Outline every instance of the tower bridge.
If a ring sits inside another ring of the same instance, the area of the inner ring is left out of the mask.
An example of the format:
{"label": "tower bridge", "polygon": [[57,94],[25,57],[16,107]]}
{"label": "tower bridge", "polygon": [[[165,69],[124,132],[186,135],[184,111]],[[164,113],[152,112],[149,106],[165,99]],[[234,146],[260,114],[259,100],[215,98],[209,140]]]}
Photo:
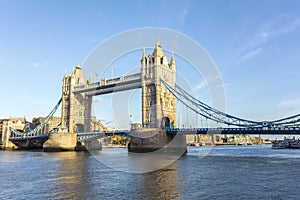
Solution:
{"label": "tower bridge", "polygon": [[157,42],[152,54],[146,56],[145,51],[143,52],[141,60],[141,73],[134,74],[106,80],[104,77],[99,82],[93,82],[91,77],[86,81],[79,64],[70,76],[65,75],[63,79],[62,92],[62,125],[68,128],[69,132],[74,132],[77,130],[80,132],[88,132],[92,131],[89,122],[90,122],[92,97],[95,96],[134,89],[141,88],[142,92],[142,126],[152,128],[176,127],[176,99],[167,89],[160,80],[163,77],[166,82],[172,87],[175,87],[176,79],[176,66],[173,54],[169,62],[167,57],[164,54],[161,47],[160,42]]}
{"label": "tower bridge", "polygon": [[[105,136],[116,133],[105,132],[92,132],[91,127],[91,115],[92,99],[94,96],[141,88],[142,98],[142,125],[141,129],[115,132],[118,134],[131,136],[130,150],[137,151],[144,149],[148,149],[152,150],[161,148],[171,141],[176,135],[195,134],[286,134],[300,134],[300,114],[272,121],[256,121],[239,118],[220,111],[206,104],[192,96],[182,88],[176,84],[176,65],[173,53],[169,61],[164,53],[158,40],[152,53],[147,56],[144,50],[142,55],[140,73],[133,74],[110,79],[103,78],[99,81],[93,83],[92,76],[87,80],[83,74],[81,66],[77,65],[70,75],[64,74],[62,82],[62,96],[56,106],[40,125],[28,133],[24,133],[17,131],[10,127],[5,129],[8,133],[2,134],[6,139],[10,137],[10,141],[16,143],[28,140],[32,143],[36,143],[38,138],[45,142],[49,145],[60,146],[56,144],[67,139],[66,144],[71,144],[76,146],[76,142],[80,142],[92,137],[96,138]],[[227,126],[235,127],[217,128],[200,127],[192,129],[182,128],[177,128],[176,115],[176,100],[198,115],[208,120]],[[39,132],[50,120],[61,103],[61,125],[62,129],[61,133],[54,133],[43,135]],[[184,137],[180,137],[181,142],[184,143]],[[68,136],[64,133],[71,134]],[[72,136],[77,133],[76,137]]]}

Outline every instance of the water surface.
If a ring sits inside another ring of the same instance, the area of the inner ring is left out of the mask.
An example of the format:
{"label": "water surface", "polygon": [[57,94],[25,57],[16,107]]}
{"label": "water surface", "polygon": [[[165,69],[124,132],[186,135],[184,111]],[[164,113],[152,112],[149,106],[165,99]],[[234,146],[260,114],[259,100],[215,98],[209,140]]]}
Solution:
{"label": "water surface", "polygon": [[[102,164],[92,154],[81,152],[70,152],[48,153],[36,151],[0,151],[0,183],[1,187],[0,199],[299,199],[300,183],[300,150],[286,149],[272,149],[267,145],[261,146],[223,146],[215,147],[207,156],[203,157],[201,152],[208,147],[190,147],[187,154],[172,164],[160,170],[141,174],[127,173],[110,168]],[[108,152],[119,152],[126,156],[123,149],[103,149]],[[118,162],[123,162],[120,158]]]}

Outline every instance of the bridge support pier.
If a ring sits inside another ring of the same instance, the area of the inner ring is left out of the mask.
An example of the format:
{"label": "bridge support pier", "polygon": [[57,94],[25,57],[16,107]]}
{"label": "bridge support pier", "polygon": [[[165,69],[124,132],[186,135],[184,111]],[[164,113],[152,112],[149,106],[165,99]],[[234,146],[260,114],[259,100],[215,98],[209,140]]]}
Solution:
{"label": "bridge support pier", "polygon": [[2,143],[0,147],[0,149],[5,150],[10,150],[17,149],[17,146],[10,141],[9,142],[10,135],[11,137],[11,132],[9,126],[11,125],[10,122],[4,122],[2,132],[2,137],[1,139]]}
{"label": "bridge support pier", "polygon": [[82,142],[77,142],[77,145],[75,149],[77,151],[97,151],[102,150],[102,145],[98,139],[99,138],[89,138],[91,139],[87,139]]}
{"label": "bridge support pier", "polygon": [[143,128],[145,129],[140,129],[132,130],[130,134],[131,138],[130,142],[128,146],[128,151],[131,152],[138,153],[142,153],[153,152],[159,150],[163,150],[160,152],[172,152],[177,154],[178,153],[181,155],[185,153],[187,149],[186,144],[186,140],[184,135],[167,135],[165,130],[164,129],[156,128]]}
{"label": "bridge support pier", "polygon": [[65,151],[74,151],[77,143],[77,135],[74,133],[52,133],[49,135],[49,139],[43,144],[43,148],[45,152]]}
{"label": "bridge support pier", "polygon": [[18,138],[10,139],[12,143],[16,145],[17,147],[17,149],[27,150],[32,149],[42,149],[43,147],[44,142],[48,140],[48,136],[46,134],[45,137],[41,137],[23,138]]}

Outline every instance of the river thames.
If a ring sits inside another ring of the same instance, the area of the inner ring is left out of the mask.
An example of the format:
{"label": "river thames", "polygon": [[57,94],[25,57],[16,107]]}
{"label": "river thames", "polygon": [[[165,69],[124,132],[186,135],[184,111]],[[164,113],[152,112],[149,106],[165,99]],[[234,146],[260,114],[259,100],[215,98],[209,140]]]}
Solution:
{"label": "river thames", "polygon": [[[1,186],[0,199],[299,199],[300,183],[300,150],[284,149],[271,149],[270,144],[260,146],[217,146],[205,157],[199,156],[202,147],[189,147],[187,154],[167,167],[156,171],[145,173],[127,173],[110,168],[101,163],[91,154],[83,152],[70,152],[48,153],[37,151],[0,151],[0,180]],[[123,152],[127,149],[102,149],[106,151]]]}

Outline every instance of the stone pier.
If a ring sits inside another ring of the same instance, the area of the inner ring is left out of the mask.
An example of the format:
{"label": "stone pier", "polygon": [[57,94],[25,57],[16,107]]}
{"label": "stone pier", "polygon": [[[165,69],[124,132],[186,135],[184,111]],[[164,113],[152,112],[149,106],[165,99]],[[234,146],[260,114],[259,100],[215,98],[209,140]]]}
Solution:
{"label": "stone pier", "polygon": [[142,128],[144,129],[140,129],[132,130],[130,134],[131,136],[131,140],[128,146],[128,152],[143,153],[156,151],[162,149],[167,151],[178,152],[178,153],[182,152],[182,154],[187,151],[186,150],[186,140],[184,135],[167,135],[165,130],[164,129],[156,128]]}
{"label": "stone pier", "polygon": [[11,126],[10,122],[9,121],[5,121],[3,125],[2,132],[2,137],[1,139],[2,143],[0,147],[1,149],[6,150],[10,150],[17,149],[17,146],[10,141],[9,142],[10,135],[11,137],[11,132],[9,126]]}
{"label": "stone pier", "polygon": [[51,133],[48,140],[43,144],[43,147],[44,151],[48,152],[63,151],[74,151],[77,144],[77,137],[76,133]]}
{"label": "stone pier", "polygon": [[17,147],[17,149],[22,150],[20,149],[24,150],[37,149],[42,149],[43,147],[44,142],[48,140],[48,135],[44,135],[44,137],[40,137],[22,138],[16,138],[10,139],[12,143],[16,145]]}
{"label": "stone pier", "polygon": [[102,145],[98,138],[88,138],[81,142],[77,142],[77,145],[75,149],[77,151],[97,151],[102,150]]}

